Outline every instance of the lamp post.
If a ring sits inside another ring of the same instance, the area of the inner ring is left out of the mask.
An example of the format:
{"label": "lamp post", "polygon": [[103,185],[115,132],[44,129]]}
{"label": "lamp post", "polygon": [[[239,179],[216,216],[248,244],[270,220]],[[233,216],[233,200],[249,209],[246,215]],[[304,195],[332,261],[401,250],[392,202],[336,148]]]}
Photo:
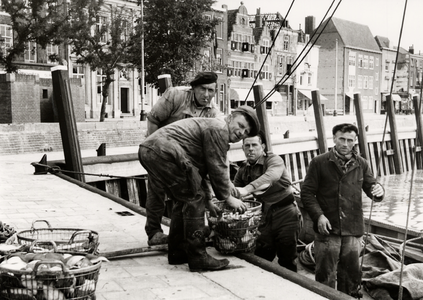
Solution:
{"label": "lamp post", "polygon": [[140,121],[144,121],[146,118],[146,114],[144,110],[144,88],[145,84],[144,63],[144,31],[143,10],[143,0],[141,2],[141,63],[140,84],[140,94],[141,106],[140,117]]}

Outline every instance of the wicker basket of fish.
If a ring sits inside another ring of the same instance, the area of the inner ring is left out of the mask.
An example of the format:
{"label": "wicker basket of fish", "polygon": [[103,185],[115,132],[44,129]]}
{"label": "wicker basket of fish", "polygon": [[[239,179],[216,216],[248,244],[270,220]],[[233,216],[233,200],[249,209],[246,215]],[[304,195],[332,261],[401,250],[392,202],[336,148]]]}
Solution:
{"label": "wicker basket of fish", "polygon": [[41,253],[25,252],[17,252],[4,257],[0,263],[0,299],[9,300],[63,300],[67,299],[78,300],[95,300],[95,292],[101,266],[101,262],[106,259],[90,254],[45,252]]}
{"label": "wicker basket of fish", "polygon": [[[43,240],[54,241],[57,246],[57,252],[71,252],[90,253],[94,253],[97,251],[99,243],[99,234],[95,231],[86,229],[66,228],[52,228],[47,220],[37,220],[32,223],[31,229],[18,232],[17,235],[18,244],[30,246],[35,241]],[[47,224],[48,228],[35,228],[36,222],[43,222]],[[53,250],[52,244],[47,244],[42,246],[47,248],[47,250]]]}
{"label": "wicker basket of fish", "polygon": [[258,227],[262,214],[261,209],[262,203],[255,201],[244,201],[248,208],[247,211],[242,214],[234,213],[232,208],[228,207],[224,201],[219,201],[214,203],[222,210],[222,214],[217,217],[211,216],[208,210],[206,213],[209,225],[212,231],[212,238],[214,247],[220,252],[226,254],[240,252],[250,252],[256,247],[256,240],[259,234]]}

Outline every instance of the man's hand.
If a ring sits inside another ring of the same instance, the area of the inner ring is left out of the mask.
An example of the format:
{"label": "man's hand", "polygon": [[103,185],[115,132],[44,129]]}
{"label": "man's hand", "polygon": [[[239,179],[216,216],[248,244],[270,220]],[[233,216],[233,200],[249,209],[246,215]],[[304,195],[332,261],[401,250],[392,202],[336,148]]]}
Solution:
{"label": "man's hand", "polygon": [[247,196],[251,194],[250,193],[245,187],[236,187],[236,189],[237,189],[240,196],[242,198]]}
{"label": "man's hand", "polygon": [[378,183],[376,184],[372,187],[371,194],[376,197],[380,198],[381,197],[384,195],[384,190],[382,186]]}
{"label": "man's hand", "polygon": [[243,213],[247,210],[247,206],[246,205],[243,201],[232,196],[228,196],[230,197],[226,200],[226,202],[229,206],[233,208],[237,211],[241,213]]}
{"label": "man's hand", "polygon": [[329,235],[332,228],[330,223],[328,219],[322,214],[319,218],[317,224],[318,232],[323,235]]}
{"label": "man's hand", "polygon": [[215,217],[219,217],[222,213],[220,208],[215,204],[214,205],[213,200],[208,200],[206,204],[206,208],[210,211],[211,216]]}

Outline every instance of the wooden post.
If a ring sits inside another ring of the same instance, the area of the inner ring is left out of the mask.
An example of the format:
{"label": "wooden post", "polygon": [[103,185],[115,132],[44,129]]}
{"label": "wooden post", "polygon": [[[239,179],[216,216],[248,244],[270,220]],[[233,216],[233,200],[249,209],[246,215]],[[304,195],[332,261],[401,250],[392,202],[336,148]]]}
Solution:
{"label": "wooden post", "polygon": [[270,137],[270,132],[266,109],[266,104],[265,102],[260,105],[256,105],[264,98],[263,91],[263,85],[260,83],[256,83],[253,87],[254,98],[256,107],[257,115],[261,126],[261,130],[264,134],[266,141],[267,153],[273,153],[272,145]]}
{"label": "wooden post", "polygon": [[318,135],[317,140],[320,154],[324,153],[328,150],[326,136],[325,128],[324,124],[323,113],[321,105],[320,95],[318,90],[314,90],[316,91],[312,91],[312,100],[314,111],[316,126],[317,133]]}
{"label": "wooden post", "polygon": [[[422,167],[422,155],[423,135],[423,131],[422,129],[423,123],[421,111],[421,103],[419,103],[417,94],[412,99],[415,112],[416,122],[416,145],[415,143],[416,150],[416,163],[417,169],[421,169]],[[418,157],[421,159],[417,159]]]}
{"label": "wooden post", "polygon": [[355,93],[354,96],[354,101],[356,112],[356,116],[358,125],[359,133],[358,138],[359,142],[359,146],[361,154],[362,157],[368,160],[370,158],[369,153],[367,139],[367,134],[365,128],[363,113],[363,110],[361,100],[361,94],[359,93]]}
{"label": "wooden post", "polygon": [[77,173],[69,174],[69,176],[84,183],[86,178],[83,174],[83,167],[80,148],[72,98],[67,67],[60,65],[55,67],[51,68],[52,76],[54,101],[57,108],[61,133],[63,147],[66,165],[66,169]]}
{"label": "wooden post", "polygon": [[166,91],[167,88],[172,86],[171,74],[163,74],[158,76],[159,88],[159,93],[162,94]]}
{"label": "wooden post", "polygon": [[391,95],[387,95],[386,98],[387,113],[388,115],[390,127],[390,132],[392,147],[394,151],[393,155],[395,171],[396,174],[402,174],[403,170],[401,160],[401,156],[399,144],[397,128],[395,116],[395,109],[392,97]]}

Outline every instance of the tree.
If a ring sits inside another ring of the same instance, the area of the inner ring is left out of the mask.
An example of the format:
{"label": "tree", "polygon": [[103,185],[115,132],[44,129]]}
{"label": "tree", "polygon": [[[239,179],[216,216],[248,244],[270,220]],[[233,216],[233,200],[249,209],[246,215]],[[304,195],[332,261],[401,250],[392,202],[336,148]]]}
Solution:
{"label": "tree", "polygon": [[[203,56],[202,49],[206,48],[212,39],[214,29],[218,22],[216,19],[207,19],[203,13],[211,11],[211,6],[216,1],[212,0],[149,0],[144,2],[145,7],[144,12],[144,34],[145,54],[144,58],[145,62],[145,82],[158,86],[157,76],[163,73],[170,73],[173,83],[178,84],[183,84],[187,82],[187,77],[189,73],[194,67],[196,62],[202,59]],[[132,61],[137,61],[136,56]],[[135,49],[134,53],[139,54]],[[138,57],[138,66],[140,65]]]}
{"label": "tree", "polygon": [[103,77],[102,84],[102,103],[100,115],[100,122],[104,121],[106,112],[106,107],[110,86],[114,80],[114,75],[116,70],[120,71],[126,68],[134,68],[130,61],[132,56],[128,49],[134,49],[134,43],[137,39],[133,27],[132,17],[124,7],[112,7],[111,11],[107,11],[107,17],[101,13],[104,2],[103,0],[73,0],[70,5],[68,12],[70,19],[65,33],[64,34],[68,39],[68,43],[71,48],[71,52],[76,55],[76,62],[82,64],[88,64],[93,71],[100,71]]}
{"label": "tree", "polygon": [[17,61],[24,55],[25,51],[30,51],[35,52],[36,48],[29,49],[28,45],[32,42],[42,49],[46,49],[48,44],[59,45],[63,40],[61,34],[63,27],[66,23],[67,17],[64,13],[63,7],[59,4],[57,0],[30,0],[26,1],[8,0],[2,0],[1,3],[3,10],[10,15],[11,30],[13,31],[13,41],[8,45],[4,45],[0,51],[0,62],[4,67],[7,73],[17,72],[18,68]]}

